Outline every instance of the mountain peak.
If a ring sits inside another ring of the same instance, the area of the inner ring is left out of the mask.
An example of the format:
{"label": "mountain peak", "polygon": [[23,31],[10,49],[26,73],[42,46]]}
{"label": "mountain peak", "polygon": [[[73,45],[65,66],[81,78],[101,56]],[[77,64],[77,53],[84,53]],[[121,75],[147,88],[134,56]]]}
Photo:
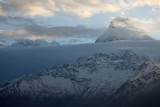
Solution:
{"label": "mountain peak", "polygon": [[109,28],[120,27],[125,27],[129,25],[129,19],[127,18],[119,17],[115,17],[111,22],[109,26]]}
{"label": "mountain peak", "polygon": [[153,40],[153,38],[146,33],[143,29],[138,26],[130,19],[122,17],[115,17],[111,22],[109,26],[109,27],[104,34],[97,38],[96,43],[103,42],[118,40]]}

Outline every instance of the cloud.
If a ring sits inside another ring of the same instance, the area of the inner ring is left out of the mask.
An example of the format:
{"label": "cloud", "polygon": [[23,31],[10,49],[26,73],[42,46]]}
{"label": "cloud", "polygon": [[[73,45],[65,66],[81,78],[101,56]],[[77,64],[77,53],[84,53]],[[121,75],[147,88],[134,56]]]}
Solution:
{"label": "cloud", "polygon": [[12,29],[15,28],[13,29],[18,28],[25,26],[30,25],[35,23],[33,19],[32,21],[32,19],[21,16],[0,16],[0,29],[3,29],[5,25],[6,26],[8,27],[6,28],[12,27]]}
{"label": "cloud", "polygon": [[0,8],[2,12],[8,14],[8,13],[10,14],[14,13],[15,14],[19,14],[31,16],[35,16],[38,15],[46,17],[51,16],[53,16],[55,12],[59,10],[55,5],[55,4],[54,0],[9,0],[5,1],[7,0],[4,0],[0,1],[0,7],[2,8]]}
{"label": "cloud", "polygon": [[5,43],[7,41],[3,40],[0,40],[0,43]]}
{"label": "cloud", "polygon": [[[119,2],[115,4],[113,2],[105,1],[102,2],[101,0],[64,0],[64,4],[62,5],[62,9],[64,12],[69,14],[73,16],[79,16],[81,18],[88,18],[100,12],[104,13],[109,12],[115,12],[120,11],[121,6],[118,5],[122,4]],[[115,6],[116,4],[117,6]]]}
{"label": "cloud", "polygon": [[[20,16],[0,16],[0,38],[10,38],[14,39],[19,38],[38,39],[56,38],[58,39],[61,38],[75,39],[80,38],[84,38],[82,37],[89,38],[93,38],[98,36],[103,33],[105,29],[97,28],[98,29],[91,28],[87,28],[84,26],[62,26],[50,27],[39,25],[32,19],[26,17]],[[6,25],[6,29],[5,27]]]}
{"label": "cloud", "polygon": [[10,14],[19,15],[31,16],[32,17],[37,16],[50,17],[55,16],[56,13],[61,11],[72,16],[83,18],[88,18],[98,13],[115,12],[120,12],[124,10],[125,9],[131,9],[137,7],[141,7],[146,5],[149,6],[160,6],[160,4],[159,0],[0,0],[0,15],[6,15]]}
{"label": "cloud", "polygon": [[88,38],[92,38],[97,37],[104,32],[105,29],[91,28],[87,28],[83,26],[67,26],[51,27],[47,27],[34,24],[33,25],[27,26],[25,26],[22,28],[14,30],[1,30],[0,32],[0,36],[2,37],[19,38],[24,38],[35,39],[39,39],[46,38],[44,39],[51,38],[84,38],[82,37]]}
{"label": "cloud", "polygon": [[30,16],[38,16],[49,17],[54,16],[56,12],[58,12],[62,10],[64,12],[74,16],[78,16],[82,18],[86,18],[90,17],[94,14],[101,12],[114,12],[120,10],[119,7],[113,6],[113,3],[103,2],[100,0],[63,0],[12,0],[4,1],[6,0],[1,0],[0,3],[0,13],[1,15],[8,14],[8,13],[11,14],[14,12],[14,14],[18,14]]}
{"label": "cloud", "polygon": [[149,6],[160,6],[160,4],[159,0],[128,0],[128,4],[129,3],[131,7],[137,7],[146,6],[144,5]]}
{"label": "cloud", "polygon": [[[22,17],[18,17],[8,16],[9,17],[0,16],[0,21],[1,25],[3,23],[9,26],[13,26],[13,28],[11,29],[6,29],[0,30],[0,38],[20,38],[37,39],[56,38],[56,39],[65,38],[73,40],[73,39],[82,38],[95,38],[104,33],[105,29],[103,28],[88,28],[84,26],[64,26],[48,27],[36,24],[32,19],[30,19]],[[160,18],[156,19],[145,19],[131,18],[131,19],[129,20],[133,22],[129,22],[135,24],[139,26],[148,32],[160,32],[159,30],[160,28]]]}
{"label": "cloud", "polygon": [[99,33],[104,30],[89,28],[84,27],[86,26],[75,26],[77,27],[68,26],[52,27],[47,27],[36,25],[31,25],[33,26],[29,26],[25,27],[25,29],[26,31],[31,33],[35,35],[44,35],[53,36],[53,34],[56,38],[56,36],[59,37],[65,37],[63,36],[67,37],[65,36],[71,37],[75,35],[77,35],[79,37],[88,36],[92,35],[92,37],[97,36],[97,33]]}
{"label": "cloud", "polygon": [[160,11],[160,6],[158,7],[154,7],[153,6],[152,11],[155,12],[159,13]]}
{"label": "cloud", "polygon": [[22,15],[31,16],[31,17],[36,16],[51,17],[55,15],[56,13],[61,11],[70,15],[82,18],[88,18],[98,13],[114,12],[118,12],[122,10],[123,9],[128,9],[130,8],[130,4],[129,3],[123,0],[6,0],[1,0],[0,3],[0,15],[14,14],[18,15]]}
{"label": "cloud", "polygon": [[135,18],[131,18],[131,19],[133,22],[134,23],[142,27],[145,31],[150,32],[160,32],[159,30],[160,28],[160,18],[154,19],[141,19]]}

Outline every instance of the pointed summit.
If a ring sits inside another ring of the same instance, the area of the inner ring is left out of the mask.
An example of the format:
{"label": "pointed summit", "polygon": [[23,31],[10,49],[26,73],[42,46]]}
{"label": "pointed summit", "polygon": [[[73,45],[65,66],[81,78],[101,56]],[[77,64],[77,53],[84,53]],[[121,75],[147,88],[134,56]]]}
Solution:
{"label": "pointed summit", "polygon": [[130,19],[121,17],[117,17],[113,19],[110,24],[109,27],[104,34],[97,38],[96,43],[111,41],[120,40],[153,40],[153,38],[146,33],[143,29],[135,25],[133,21]]}

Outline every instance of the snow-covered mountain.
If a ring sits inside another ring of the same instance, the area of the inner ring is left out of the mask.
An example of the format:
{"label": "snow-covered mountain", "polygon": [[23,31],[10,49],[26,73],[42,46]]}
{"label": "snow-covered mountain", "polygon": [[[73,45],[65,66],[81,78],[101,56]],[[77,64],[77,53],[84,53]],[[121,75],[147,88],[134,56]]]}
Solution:
{"label": "snow-covered mountain", "polygon": [[153,68],[149,70],[151,72],[142,72],[138,75],[134,77],[135,78],[129,80],[122,85],[121,86],[117,91],[117,92],[112,95],[109,100],[107,106],[111,107],[115,107],[117,106],[122,107],[126,106],[124,107],[159,107],[160,105],[159,100],[160,102],[160,63],[158,62],[159,63],[155,64]]}
{"label": "snow-covered mountain", "polygon": [[58,46],[60,44],[58,42],[54,41],[53,41],[49,43],[49,46]]}
{"label": "snow-covered mountain", "polygon": [[142,29],[133,23],[131,19],[120,17],[115,17],[111,22],[109,26],[109,27],[104,34],[97,38],[97,40],[95,42],[97,43],[110,41],[121,40],[150,40],[154,39],[150,36]]}
{"label": "snow-covered mountain", "polygon": [[[143,77],[143,75],[153,74],[155,72],[160,73],[160,63],[155,61],[151,58],[137,55],[129,51],[125,51],[120,54],[105,54],[101,53],[86,57],[82,57],[78,59],[76,63],[72,64],[58,65],[53,67],[43,72],[33,75],[29,75],[22,78],[0,89],[0,101],[4,100],[0,104],[6,104],[13,101],[22,101],[23,103],[23,98],[27,98],[33,102],[38,99],[42,99],[39,101],[46,101],[44,100],[50,101],[48,98],[53,98],[51,101],[55,102],[59,99],[68,98],[67,101],[69,100],[71,105],[75,103],[70,101],[69,98],[75,98],[79,101],[81,99],[103,98],[102,102],[105,104],[103,100],[115,94],[126,82],[131,81],[135,81],[139,78],[142,79],[140,86],[149,82],[151,78],[153,80],[158,77],[155,76]],[[92,103],[94,104],[98,103],[93,101]],[[138,86],[139,84],[135,85]]]}
{"label": "snow-covered mountain", "polygon": [[50,43],[49,43],[43,39],[32,40],[26,39],[18,39],[16,42],[11,45],[11,47],[37,47],[42,46],[40,47],[47,46],[56,46],[60,44],[58,43],[54,41],[53,41]]}

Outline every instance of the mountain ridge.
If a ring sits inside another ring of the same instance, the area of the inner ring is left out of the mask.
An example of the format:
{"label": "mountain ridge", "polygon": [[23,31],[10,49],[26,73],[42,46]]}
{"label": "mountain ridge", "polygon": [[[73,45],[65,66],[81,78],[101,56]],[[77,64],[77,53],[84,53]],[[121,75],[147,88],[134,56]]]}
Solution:
{"label": "mountain ridge", "polygon": [[[72,64],[68,64],[55,66],[51,69],[45,71],[34,75],[24,77],[16,81],[5,87],[0,89],[0,100],[3,100],[3,104],[6,100],[8,103],[8,98],[12,101],[9,97],[16,99],[20,97],[21,101],[21,98],[28,98],[33,102],[40,98],[43,102],[43,99],[51,98],[55,102],[55,98],[58,99],[73,99],[79,101],[80,103],[82,99],[86,99],[86,101],[97,98],[103,99],[103,100],[117,92],[117,91],[122,85],[131,80],[144,73],[149,73],[156,67],[160,68],[160,64],[149,57],[139,56],[129,51],[124,51],[124,53],[118,55],[116,54],[105,54],[101,53],[92,55],[87,57],[82,57],[78,59],[76,63]],[[99,101],[104,105],[106,101],[104,102]]]}

